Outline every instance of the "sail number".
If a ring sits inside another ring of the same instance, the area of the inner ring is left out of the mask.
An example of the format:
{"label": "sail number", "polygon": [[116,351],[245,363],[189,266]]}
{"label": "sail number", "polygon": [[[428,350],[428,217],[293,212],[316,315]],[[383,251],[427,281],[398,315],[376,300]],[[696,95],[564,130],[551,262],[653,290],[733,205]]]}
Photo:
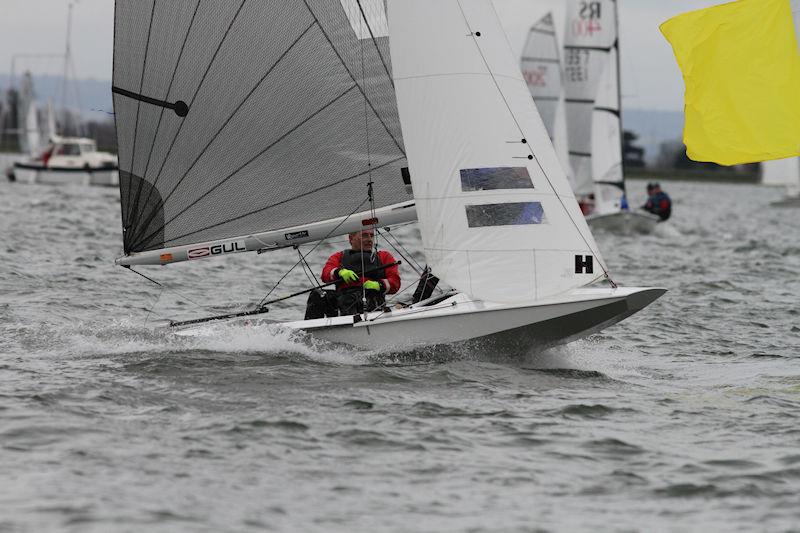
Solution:
{"label": "sail number", "polygon": [[602,31],[602,26],[600,22],[602,15],[602,3],[599,1],[584,1],[580,3],[578,15],[579,18],[572,21],[572,27],[573,35],[577,37],[590,37]]}
{"label": "sail number", "polygon": [[546,87],[547,83],[546,76],[548,72],[547,66],[540,65],[535,69],[524,69],[523,74],[524,78],[528,86],[535,87]]}
{"label": "sail number", "polygon": [[589,59],[590,55],[588,50],[580,49],[567,49],[565,54],[564,63],[564,73],[566,80],[571,83],[576,83],[587,82],[589,79]]}

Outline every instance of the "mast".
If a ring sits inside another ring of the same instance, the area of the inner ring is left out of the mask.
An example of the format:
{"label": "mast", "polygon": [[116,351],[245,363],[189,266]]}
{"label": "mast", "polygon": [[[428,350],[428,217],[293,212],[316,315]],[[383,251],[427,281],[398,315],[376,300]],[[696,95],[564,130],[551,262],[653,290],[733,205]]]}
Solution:
{"label": "mast", "polygon": [[627,193],[624,168],[624,149],[625,145],[624,140],[624,131],[622,115],[622,100],[621,69],[621,52],[620,39],[619,8],[618,3],[622,0],[613,0],[614,6],[615,23],[616,31],[616,40],[615,44],[616,50],[616,59],[617,89],[620,131],[621,166],[622,186],[623,194],[627,202]]}
{"label": "mast", "polygon": [[68,6],[68,14],[65,51],[64,56],[64,68],[63,70],[61,104],[63,109],[66,109],[66,97],[67,89],[68,71],[70,62],[71,48],[70,50],[71,32],[73,3],[71,1]]}

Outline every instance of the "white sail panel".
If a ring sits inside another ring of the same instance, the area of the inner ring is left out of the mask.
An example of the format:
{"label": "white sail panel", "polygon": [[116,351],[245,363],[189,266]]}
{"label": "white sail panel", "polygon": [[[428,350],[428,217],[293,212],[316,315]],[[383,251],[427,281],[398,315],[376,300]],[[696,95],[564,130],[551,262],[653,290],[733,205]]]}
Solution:
{"label": "white sail panel", "polygon": [[[389,17],[391,48],[398,103],[426,259],[437,276],[455,288],[485,301],[516,302],[537,300],[590,283],[603,275],[602,262],[519,68],[489,0],[389,0]],[[579,270],[576,260],[585,260]]]}
{"label": "white sail panel", "polygon": [[608,65],[614,59],[610,52],[617,46],[616,3],[612,0],[567,0],[566,9],[564,47],[564,77],[570,160],[575,176],[576,193],[581,195],[594,193],[594,166],[591,160],[594,154],[592,125],[601,81],[609,76]]}

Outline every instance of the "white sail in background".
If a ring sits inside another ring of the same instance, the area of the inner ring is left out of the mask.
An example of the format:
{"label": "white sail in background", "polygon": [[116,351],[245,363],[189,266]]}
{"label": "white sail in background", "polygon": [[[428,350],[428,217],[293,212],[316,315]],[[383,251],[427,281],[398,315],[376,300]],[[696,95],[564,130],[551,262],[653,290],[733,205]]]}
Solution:
{"label": "white sail in background", "polygon": [[761,163],[762,175],[762,184],[769,186],[782,186],[787,189],[787,193],[791,196],[800,194],[800,158],[795,157],[791,158],[763,162]]}
{"label": "white sail in background", "polygon": [[[481,300],[501,302],[534,301],[591,283],[603,275],[602,260],[570,187],[490,0],[389,0],[391,52],[398,103],[426,259],[436,275],[455,288]],[[594,270],[575,267],[580,261],[594,262]]]}
{"label": "white sail in background", "polygon": [[615,0],[567,0],[565,28],[564,59],[565,86],[570,158],[575,175],[576,193],[582,195],[595,193],[598,211],[619,210],[619,200],[623,193],[622,156],[619,93],[619,76],[617,64],[618,44],[616,5]]}
{"label": "white sail in background", "polygon": [[43,140],[46,142],[51,140],[58,135],[57,130],[55,115],[51,99],[48,102],[45,129],[43,133]]}
{"label": "white sail in background", "polygon": [[611,50],[602,76],[599,82],[595,99],[595,107],[592,116],[591,130],[592,174],[595,184],[595,214],[603,214],[620,211],[621,198],[624,193],[624,181],[622,161],[622,142],[619,77],[617,56],[618,51],[615,45]]}
{"label": "white sail in background", "polygon": [[521,59],[522,74],[535,101],[543,122],[552,141],[554,138],[554,131],[557,107],[562,99],[562,79],[559,53],[554,22],[552,14],[548,13],[530,28]]}
{"label": "white sail in background", "polygon": [[569,176],[570,172],[564,98],[563,77],[557,34],[553,14],[549,12],[531,27],[522,52],[521,65],[523,76],[562,164]]}
{"label": "white sail in background", "polygon": [[28,154],[37,156],[42,147],[42,137],[38,117],[38,109],[35,101],[31,101],[28,105],[26,117],[25,128],[26,150]]}
{"label": "white sail in background", "polygon": [[[36,114],[35,94],[32,76],[30,72],[25,72],[22,77],[20,84],[17,106],[19,120],[17,132],[18,143],[20,147],[21,152],[32,155],[38,147],[38,143],[37,137],[38,131],[38,120]],[[37,146],[32,146],[31,141],[35,142]]]}
{"label": "white sail in background", "polygon": [[[787,195],[792,196],[800,195],[800,158],[794,157],[778,160],[766,161],[761,163],[762,184],[769,186],[781,186],[786,188]],[[794,22],[798,44],[798,51],[800,51],[800,0],[791,0],[790,4],[793,15]]]}

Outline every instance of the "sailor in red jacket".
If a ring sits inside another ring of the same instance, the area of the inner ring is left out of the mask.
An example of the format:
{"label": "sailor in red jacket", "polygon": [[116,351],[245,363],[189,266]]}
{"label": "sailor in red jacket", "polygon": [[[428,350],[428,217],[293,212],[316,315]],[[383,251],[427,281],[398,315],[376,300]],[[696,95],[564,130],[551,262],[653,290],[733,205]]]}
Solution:
{"label": "sailor in red jacket", "polygon": [[362,296],[367,296],[367,311],[381,308],[385,302],[385,294],[395,294],[400,290],[401,282],[397,264],[381,270],[381,266],[397,262],[391,253],[382,250],[373,254],[374,231],[370,229],[349,234],[351,249],[335,253],[328,259],[321,276],[324,283],[337,282],[338,306],[341,315],[350,315],[364,312]]}

